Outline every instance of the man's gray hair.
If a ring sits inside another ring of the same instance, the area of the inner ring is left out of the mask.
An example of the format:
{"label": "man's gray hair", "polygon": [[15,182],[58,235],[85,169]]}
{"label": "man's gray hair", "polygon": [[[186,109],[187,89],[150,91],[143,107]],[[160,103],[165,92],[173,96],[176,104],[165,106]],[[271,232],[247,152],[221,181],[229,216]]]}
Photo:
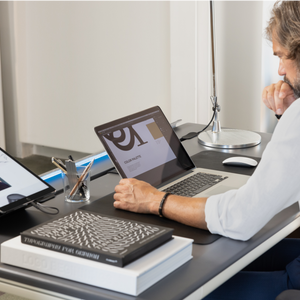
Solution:
{"label": "man's gray hair", "polygon": [[289,53],[287,58],[289,59],[296,60],[297,65],[300,66],[300,2],[296,1],[279,1],[274,4],[270,20],[267,27],[265,31],[266,38],[271,41],[274,39],[288,51]]}

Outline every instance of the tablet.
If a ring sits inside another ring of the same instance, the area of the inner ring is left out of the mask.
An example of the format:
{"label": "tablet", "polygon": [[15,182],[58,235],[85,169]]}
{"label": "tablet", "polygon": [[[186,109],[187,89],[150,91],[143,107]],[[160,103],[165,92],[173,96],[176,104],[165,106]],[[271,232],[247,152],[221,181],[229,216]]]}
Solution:
{"label": "tablet", "polygon": [[0,216],[1,216],[18,209],[30,206],[32,201],[40,201],[54,196],[55,189],[20,163],[17,161],[1,148],[0,149]]}

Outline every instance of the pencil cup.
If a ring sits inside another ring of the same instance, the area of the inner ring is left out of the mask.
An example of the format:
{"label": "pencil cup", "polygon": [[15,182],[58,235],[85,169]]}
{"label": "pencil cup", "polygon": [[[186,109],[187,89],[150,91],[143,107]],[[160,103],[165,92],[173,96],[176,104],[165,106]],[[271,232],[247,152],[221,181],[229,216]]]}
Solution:
{"label": "pencil cup", "polygon": [[76,167],[76,173],[70,173],[66,174],[62,173],[63,187],[64,189],[65,201],[73,203],[77,203],[84,202],[88,201],[90,198],[90,173],[89,171],[85,173],[84,174],[85,167],[83,166],[78,166],[80,167]]}

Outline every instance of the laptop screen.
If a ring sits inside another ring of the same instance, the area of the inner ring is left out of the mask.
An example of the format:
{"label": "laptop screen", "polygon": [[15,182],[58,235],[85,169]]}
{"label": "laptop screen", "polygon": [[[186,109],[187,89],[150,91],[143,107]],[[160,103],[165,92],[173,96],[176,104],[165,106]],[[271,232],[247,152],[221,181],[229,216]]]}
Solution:
{"label": "laptop screen", "polygon": [[37,200],[39,198],[50,194],[55,191],[53,187],[44,182],[41,178],[34,174],[25,167],[18,162],[2,149],[0,147],[0,211],[2,214],[25,206],[33,200]]}
{"label": "laptop screen", "polygon": [[157,186],[175,177],[182,174],[186,171],[194,168],[194,165],[160,108],[157,106],[123,118],[95,127],[95,131],[100,139],[117,170],[123,178],[136,178],[147,182],[155,186]]}

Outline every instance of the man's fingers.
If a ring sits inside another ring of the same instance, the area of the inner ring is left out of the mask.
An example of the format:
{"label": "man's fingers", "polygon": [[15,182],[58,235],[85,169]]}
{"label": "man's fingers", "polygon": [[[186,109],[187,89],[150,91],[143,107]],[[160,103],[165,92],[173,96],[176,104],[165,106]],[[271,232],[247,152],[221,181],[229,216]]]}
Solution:
{"label": "man's fingers", "polygon": [[287,95],[288,91],[292,90],[291,89],[289,85],[283,81],[280,81],[276,83],[275,88],[274,98],[275,100],[275,113],[278,115],[282,115],[284,110],[284,100]]}
{"label": "man's fingers", "polygon": [[117,190],[120,191],[126,190],[128,189],[132,191],[133,189],[134,179],[129,178],[131,179],[125,178],[127,179],[122,179],[120,180],[118,185],[115,188],[116,192]]}
{"label": "man's fingers", "polygon": [[280,80],[276,84],[272,84],[264,88],[262,95],[262,100],[265,105],[270,109],[274,111],[276,115],[282,115],[285,110],[290,104],[292,102],[293,102],[294,97],[294,93],[290,85],[284,81]]}
{"label": "man's fingers", "polygon": [[119,185],[126,185],[130,183],[130,179],[126,178],[124,178],[119,181]]}
{"label": "man's fingers", "polygon": [[133,211],[136,211],[136,209],[131,196],[127,194],[120,193],[116,193],[115,192],[114,197],[115,202],[114,200],[113,206],[118,209]]}
{"label": "man's fingers", "polygon": [[133,187],[130,185],[117,185],[115,188],[115,192],[121,194],[125,195],[123,196],[128,195],[132,195],[133,193]]}
{"label": "man's fingers", "polygon": [[129,210],[129,206],[127,202],[123,201],[114,201],[113,205],[115,208],[125,210]]}
{"label": "man's fingers", "polygon": [[118,192],[117,192],[115,193],[114,193],[113,197],[115,201],[115,203],[118,203],[118,207],[120,207],[122,204],[127,202],[130,201],[131,197],[132,196],[126,193]]}
{"label": "man's fingers", "polygon": [[264,88],[262,95],[262,100],[265,105],[270,109],[272,109],[270,105],[267,97],[268,93],[268,89],[267,88],[268,87]]}
{"label": "man's fingers", "polygon": [[273,84],[268,87],[267,88],[267,101],[269,106],[266,106],[269,108],[273,110],[274,112],[276,108],[275,105],[275,101],[274,97],[275,89],[275,84]]}
{"label": "man's fingers", "polygon": [[282,82],[281,87],[280,85],[280,90],[279,97],[283,99],[288,96],[291,95],[295,94],[294,93],[292,89],[289,84],[285,83],[287,82]]}

